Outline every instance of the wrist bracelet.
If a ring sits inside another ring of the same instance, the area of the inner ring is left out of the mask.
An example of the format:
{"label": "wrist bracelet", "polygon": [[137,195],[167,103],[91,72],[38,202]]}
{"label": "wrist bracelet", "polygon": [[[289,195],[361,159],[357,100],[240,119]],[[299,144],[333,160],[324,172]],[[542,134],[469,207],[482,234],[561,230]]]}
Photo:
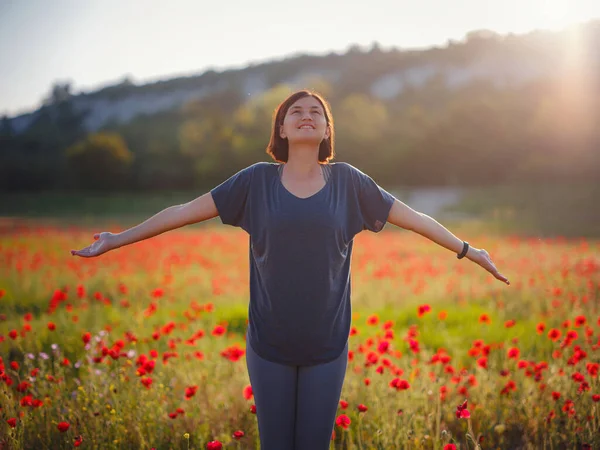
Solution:
{"label": "wrist bracelet", "polygon": [[457,259],[461,259],[467,254],[469,246],[469,243],[465,241],[463,241],[463,249],[461,253],[457,255]]}

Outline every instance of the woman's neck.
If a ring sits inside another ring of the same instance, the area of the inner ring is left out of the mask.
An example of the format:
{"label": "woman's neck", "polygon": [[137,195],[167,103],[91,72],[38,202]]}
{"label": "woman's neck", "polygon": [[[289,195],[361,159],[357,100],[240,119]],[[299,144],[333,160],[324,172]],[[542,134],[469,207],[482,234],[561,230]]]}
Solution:
{"label": "woman's neck", "polygon": [[318,159],[318,146],[315,150],[314,146],[304,146],[298,147],[290,148],[288,154],[288,160],[286,164],[286,172],[296,178],[309,178],[321,172]]}

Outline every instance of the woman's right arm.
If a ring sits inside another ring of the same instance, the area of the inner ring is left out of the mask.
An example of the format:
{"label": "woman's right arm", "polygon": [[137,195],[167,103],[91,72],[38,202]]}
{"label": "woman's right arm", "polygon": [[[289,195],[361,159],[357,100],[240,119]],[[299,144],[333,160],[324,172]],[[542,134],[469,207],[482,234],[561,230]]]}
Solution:
{"label": "woman's right arm", "polygon": [[187,203],[168,207],[138,225],[117,234],[109,233],[100,233],[95,235],[96,242],[80,251],[71,251],[72,255],[87,257],[97,256],[108,251],[150,238],[168,231],[190,224],[201,222],[218,216],[218,211],[210,192],[207,193]]}
{"label": "woman's right arm", "polygon": [[116,235],[117,248],[150,238],[168,231],[190,224],[201,222],[217,216],[218,212],[210,192],[209,192],[187,203],[169,207],[161,211],[140,224]]}

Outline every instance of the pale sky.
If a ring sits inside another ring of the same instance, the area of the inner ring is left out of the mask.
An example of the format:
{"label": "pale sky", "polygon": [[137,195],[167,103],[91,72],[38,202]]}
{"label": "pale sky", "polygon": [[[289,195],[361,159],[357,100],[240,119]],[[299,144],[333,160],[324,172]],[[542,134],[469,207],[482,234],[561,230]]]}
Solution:
{"label": "pale sky", "polygon": [[55,81],[71,81],[74,93],[93,90],[117,82],[127,75],[136,83],[166,79],[179,75],[199,74],[208,69],[242,68],[249,62],[259,63],[298,53],[325,54],[331,51],[343,52],[351,45],[369,46],[376,41],[383,47],[420,48],[445,44],[448,39],[462,39],[468,31],[485,28],[501,33],[525,33],[533,29],[559,29],[574,23],[600,18],[600,0],[305,0],[299,1],[249,0],[0,0],[0,114],[14,115],[35,109]]}

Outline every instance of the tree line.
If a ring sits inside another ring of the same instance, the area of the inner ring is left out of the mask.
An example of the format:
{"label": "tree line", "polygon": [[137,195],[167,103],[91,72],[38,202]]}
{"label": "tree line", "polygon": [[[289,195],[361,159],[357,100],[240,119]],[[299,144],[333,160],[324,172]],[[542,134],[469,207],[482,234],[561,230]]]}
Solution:
{"label": "tree line", "polygon": [[[435,76],[421,86],[409,86],[393,98],[384,101],[370,94],[364,73],[346,77],[342,82],[333,84],[315,76],[304,86],[322,93],[331,103],[336,134],[336,161],[346,161],[356,166],[385,186],[480,186],[494,184],[553,182],[598,182],[600,167],[600,73],[586,78],[583,86],[570,71],[558,70],[544,78],[518,85],[500,85],[482,79],[459,87],[448,87],[445,81]],[[24,190],[206,190],[244,167],[258,161],[272,161],[265,151],[269,139],[274,109],[294,88],[284,83],[277,83],[261,94],[245,98],[236,90],[221,91],[171,110],[137,117],[126,123],[110,122],[91,134],[83,128],[84,114],[75,113],[69,100],[68,86],[55,86],[46,105],[26,132],[14,133],[7,118],[0,120],[0,189],[13,191]],[[369,62],[384,64],[386,55],[377,48],[369,50]],[[272,67],[287,70],[303,62],[303,56]],[[472,38],[469,44],[471,52],[491,43]],[[366,55],[351,49],[347,55],[364,65]],[[128,82],[118,89],[133,89]]]}

